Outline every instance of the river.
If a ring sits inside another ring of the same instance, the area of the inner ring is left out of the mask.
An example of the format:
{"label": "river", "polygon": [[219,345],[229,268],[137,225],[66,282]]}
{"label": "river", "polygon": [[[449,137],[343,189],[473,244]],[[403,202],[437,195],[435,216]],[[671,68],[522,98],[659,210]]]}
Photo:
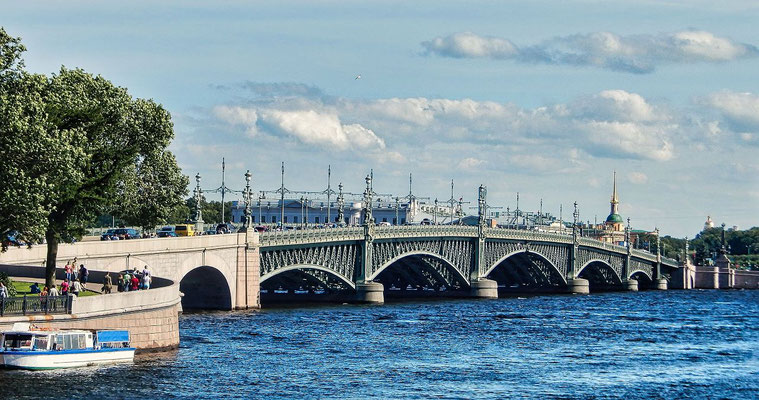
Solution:
{"label": "river", "polygon": [[185,313],[180,319],[181,345],[178,351],[139,355],[135,364],[42,372],[0,371],[0,398],[186,398],[375,398],[379,399],[554,398],[756,398],[759,393],[759,291],[711,291],[695,290],[581,295],[553,295],[485,300],[412,301],[368,306],[347,305],[277,308],[248,312]]}

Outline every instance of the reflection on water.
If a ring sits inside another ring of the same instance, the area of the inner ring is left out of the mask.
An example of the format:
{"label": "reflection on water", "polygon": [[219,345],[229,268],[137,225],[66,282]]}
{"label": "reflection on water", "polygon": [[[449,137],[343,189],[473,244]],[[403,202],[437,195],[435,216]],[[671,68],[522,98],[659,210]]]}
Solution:
{"label": "reflection on water", "polygon": [[611,293],[586,296],[540,296],[491,300],[458,300],[394,303],[381,306],[337,305],[299,308],[283,307],[250,312],[215,312],[184,314],[180,321],[182,342],[179,351],[139,354],[134,364],[44,372],[0,371],[0,394],[1,398],[78,397],[211,398],[554,398],[667,398],[704,397],[753,398],[759,391],[759,291],[669,291],[665,292]]}

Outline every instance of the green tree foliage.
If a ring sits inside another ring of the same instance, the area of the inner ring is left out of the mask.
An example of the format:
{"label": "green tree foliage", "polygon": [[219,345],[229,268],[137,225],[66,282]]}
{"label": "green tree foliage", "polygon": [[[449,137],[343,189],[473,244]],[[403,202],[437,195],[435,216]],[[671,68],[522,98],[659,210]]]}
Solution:
{"label": "green tree foliage", "polygon": [[0,280],[6,288],[8,293],[8,297],[13,297],[17,295],[17,291],[12,281],[5,272],[0,272]]}
{"label": "green tree foliage", "polygon": [[[221,201],[206,201],[204,198],[201,202],[201,207],[202,217],[205,223],[212,223],[216,224],[231,221],[232,217],[232,202],[225,202],[224,211],[224,221],[221,220]],[[186,210],[186,214],[174,223],[179,223],[188,222],[190,218],[194,215],[196,202],[194,197],[189,197],[185,202]]]}
{"label": "green tree foliage", "polygon": [[166,150],[173,137],[173,126],[168,112],[160,105],[151,100],[133,99],[124,88],[117,87],[103,77],[90,74],[82,70],[63,68],[51,77],[29,74],[22,70],[20,40],[9,37],[3,30],[0,35],[1,60],[6,70],[2,72],[2,99],[0,111],[0,132],[3,156],[0,180],[7,189],[2,190],[0,215],[11,215],[0,222],[3,230],[18,229],[22,238],[34,240],[44,234],[48,249],[46,266],[47,285],[53,282],[59,241],[82,236],[85,226],[105,211],[110,211],[134,225],[151,226],[164,221],[181,202],[189,179],[181,174],[172,154]]}

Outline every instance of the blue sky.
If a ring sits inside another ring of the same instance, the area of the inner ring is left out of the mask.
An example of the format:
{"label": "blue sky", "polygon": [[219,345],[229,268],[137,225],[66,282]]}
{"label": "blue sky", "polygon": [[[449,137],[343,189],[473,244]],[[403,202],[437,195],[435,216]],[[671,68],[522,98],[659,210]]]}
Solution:
{"label": "blue sky", "polygon": [[28,70],[51,74],[63,65],[101,74],[137,97],[153,98],[166,106],[174,117],[176,137],[172,147],[186,175],[202,174],[205,189],[220,186],[220,158],[228,159],[228,187],[242,188],[245,169],[251,169],[255,190],[277,188],[280,160],[287,165],[286,185],[291,189],[315,191],[326,187],[326,168],[332,164],[334,184],[341,180],[349,191],[359,192],[368,169],[375,168],[375,190],[386,193],[406,193],[408,172],[412,172],[418,193],[447,200],[452,178],[456,181],[456,195],[473,201],[479,183],[488,184],[490,204],[514,207],[518,191],[521,209],[536,210],[542,197],[545,209],[558,214],[559,204],[579,203],[582,220],[604,219],[608,212],[612,170],[618,170],[621,214],[642,230],[659,226],[666,234],[694,236],[709,214],[717,222],[746,228],[759,225],[759,29],[759,4],[751,1],[693,1],[540,1],[394,2],[390,1],[166,2],[3,2],[0,23],[10,34],[24,38]]}

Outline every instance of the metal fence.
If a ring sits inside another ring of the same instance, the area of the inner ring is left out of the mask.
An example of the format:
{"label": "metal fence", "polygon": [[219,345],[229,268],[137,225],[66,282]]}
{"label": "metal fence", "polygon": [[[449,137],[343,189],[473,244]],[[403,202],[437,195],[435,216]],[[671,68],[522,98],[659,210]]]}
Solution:
{"label": "metal fence", "polygon": [[46,314],[71,314],[72,300],[71,296],[50,296],[42,297],[34,295],[28,296],[24,295],[23,297],[10,297],[0,298],[0,316],[17,315]]}

